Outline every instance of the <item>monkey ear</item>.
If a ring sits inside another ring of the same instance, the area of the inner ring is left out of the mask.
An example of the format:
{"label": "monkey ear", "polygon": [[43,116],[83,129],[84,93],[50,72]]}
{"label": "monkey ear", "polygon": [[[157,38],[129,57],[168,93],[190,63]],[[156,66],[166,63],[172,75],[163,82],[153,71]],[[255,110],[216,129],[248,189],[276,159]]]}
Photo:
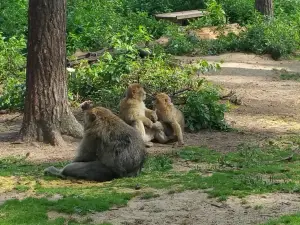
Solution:
{"label": "monkey ear", "polygon": [[168,104],[171,104],[171,98],[169,96],[166,100],[165,98],[165,102]]}
{"label": "monkey ear", "polygon": [[91,122],[95,121],[96,117],[97,116],[93,113],[91,113],[89,117]]}

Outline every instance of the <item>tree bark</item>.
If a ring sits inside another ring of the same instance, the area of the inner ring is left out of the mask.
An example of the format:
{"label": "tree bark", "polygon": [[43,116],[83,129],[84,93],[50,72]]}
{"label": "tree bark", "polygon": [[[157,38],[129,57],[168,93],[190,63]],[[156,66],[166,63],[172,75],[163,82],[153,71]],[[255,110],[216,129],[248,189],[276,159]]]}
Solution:
{"label": "tree bark", "polygon": [[271,17],[273,17],[273,0],[255,0],[255,6],[256,10],[260,12],[261,14]]}
{"label": "tree bark", "polygon": [[77,137],[82,137],[83,129],[72,113],[68,105],[67,84],[66,61],[66,0],[29,0],[29,18],[28,41],[27,45],[28,53],[27,57],[26,88],[24,115],[22,127],[20,131],[20,136],[23,141],[31,141],[36,140],[55,145],[60,145],[64,143],[61,134],[65,134]]}

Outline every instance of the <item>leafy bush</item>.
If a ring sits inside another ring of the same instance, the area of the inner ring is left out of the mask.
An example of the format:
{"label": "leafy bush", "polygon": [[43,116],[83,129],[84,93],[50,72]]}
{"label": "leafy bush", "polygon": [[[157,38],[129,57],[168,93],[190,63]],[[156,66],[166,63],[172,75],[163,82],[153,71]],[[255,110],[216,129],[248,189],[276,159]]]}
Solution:
{"label": "leafy bush", "polygon": [[3,37],[0,32],[0,85],[2,81],[9,77],[16,77],[23,76],[24,72],[25,64],[26,57],[21,53],[25,50],[26,44],[25,40],[23,36],[19,37],[12,37],[8,39]]}
{"label": "leafy bush", "polygon": [[226,16],[231,23],[238,23],[242,25],[244,25],[248,23],[253,21],[254,15],[254,0],[237,0],[239,1],[233,0],[219,0],[218,2],[221,4],[223,8],[226,13]]}
{"label": "leafy bush", "polygon": [[227,105],[218,103],[219,99],[219,94],[218,90],[214,87],[207,86],[197,91],[193,91],[188,93],[186,102],[183,108],[184,116],[185,114],[186,125],[189,130],[194,131],[199,131],[200,129],[207,128],[212,129],[225,130],[229,128],[224,118],[224,114],[227,109]]}
{"label": "leafy bush", "polygon": [[4,38],[0,33],[0,85],[3,89],[0,93],[0,109],[4,109],[17,110],[22,109],[24,104],[25,80],[25,56],[22,52],[26,46],[24,37],[12,37],[9,39]]}
{"label": "leafy bush", "polygon": [[2,0],[0,6],[0,32],[1,34],[2,32],[5,37],[9,37],[23,35],[27,33],[27,14],[28,0],[13,0],[15,1]]}
{"label": "leafy bush", "polygon": [[19,78],[9,77],[3,84],[4,88],[3,91],[0,96],[0,109],[18,110],[22,110],[24,106],[25,92],[26,87],[25,84],[25,78]]}
{"label": "leafy bush", "polygon": [[247,30],[242,37],[241,45],[241,49],[246,51],[250,51],[258,54],[267,53],[271,54],[274,59],[278,59],[282,56],[285,56],[291,53],[297,49],[299,49],[300,40],[299,31],[300,23],[296,21],[289,21],[291,19],[282,16],[275,18],[271,22],[265,21],[261,18],[257,17],[257,22],[251,25],[248,25]]}
{"label": "leafy bush", "polygon": [[217,1],[215,0],[208,0],[206,4],[206,11],[209,13],[203,17],[201,17],[196,20],[192,21],[188,27],[191,29],[200,28],[207,26],[213,26],[222,25],[226,24],[226,19],[225,12],[223,9],[221,4],[217,3]]}

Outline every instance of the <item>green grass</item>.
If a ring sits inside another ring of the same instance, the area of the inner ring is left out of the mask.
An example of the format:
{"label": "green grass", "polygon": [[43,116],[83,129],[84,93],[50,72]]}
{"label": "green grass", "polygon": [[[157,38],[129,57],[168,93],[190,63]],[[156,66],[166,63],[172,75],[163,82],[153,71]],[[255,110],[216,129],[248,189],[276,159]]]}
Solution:
{"label": "green grass", "polygon": [[[41,194],[46,197],[37,199],[33,197],[22,200],[9,200],[0,206],[0,224],[65,224],[65,218],[48,221],[47,214],[49,210],[70,214],[78,214],[83,215],[93,212],[99,212],[108,210],[112,207],[124,206],[133,196],[140,196],[140,199],[148,199],[158,197],[154,189],[164,189],[167,193],[172,194],[186,190],[204,189],[209,195],[223,201],[232,195],[242,197],[252,194],[275,192],[300,192],[300,161],[299,155],[294,154],[291,160],[284,160],[293,153],[292,146],[299,143],[297,136],[288,138],[288,144],[281,144],[287,141],[283,139],[276,142],[271,142],[263,147],[252,145],[241,145],[236,152],[222,154],[206,148],[188,147],[168,155],[153,156],[148,159],[141,175],[134,178],[124,178],[105,183],[63,180],[56,178],[44,176],[42,170],[50,164],[32,164],[21,158],[10,158],[0,159],[0,188],[7,191],[14,190],[20,192],[33,191],[37,194]],[[183,172],[174,170],[176,161],[187,161],[191,166],[189,171]],[[55,201],[47,198],[58,194],[62,197]],[[54,164],[61,167],[67,162]],[[17,177],[19,182],[10,182],[16,179]],[[139,190],[135,190],[137,186],[141,186]],[[75,220],[72,224],[78,224]]]}
{"label": "green grass", "polygon": [[161,195],[151,192],[145,192],[147,193],[143,193],[140,198],[143,199],[147,199],[156,198],[160,196]]}
{"label": "green grass", "polygon": [[266,223],[260,225],[299,225],[300,223],[300,214],[295,214],[293,215],[289,215],[283,216],[278,219],[272,220]]}
{"label": "green grass", "polygon": [[289,80],[300,81],[300,73],[284,73],[280,75],[280,79],[285,80]]}

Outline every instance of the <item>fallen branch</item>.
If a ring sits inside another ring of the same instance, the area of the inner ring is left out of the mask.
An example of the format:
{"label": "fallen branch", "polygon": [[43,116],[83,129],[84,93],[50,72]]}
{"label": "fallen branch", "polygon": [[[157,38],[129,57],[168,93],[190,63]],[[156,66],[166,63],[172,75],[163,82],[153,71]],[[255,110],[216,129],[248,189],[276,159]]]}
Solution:
{"label": "fallen branch", "polygon": [[189,88],[185,88],[183,89],[173,93],[171,96],[171,98],[176,96],[177,95],[178,95],[187,91],[191,91],[193,89]]}

